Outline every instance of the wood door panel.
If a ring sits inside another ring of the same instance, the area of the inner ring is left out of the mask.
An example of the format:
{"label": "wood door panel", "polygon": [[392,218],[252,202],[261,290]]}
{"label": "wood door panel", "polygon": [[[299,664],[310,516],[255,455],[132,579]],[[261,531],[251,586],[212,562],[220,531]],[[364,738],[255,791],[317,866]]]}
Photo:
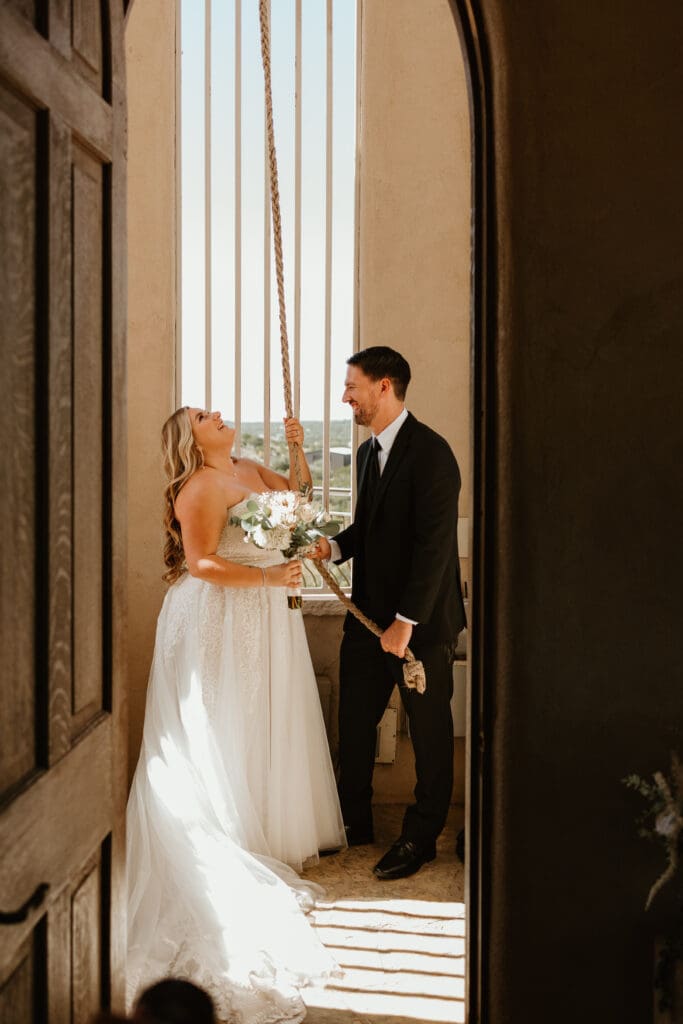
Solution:
{"label": "wood door panel", "polygon": [[[107,716],[48,772],[12,802],[3,815],[3,827],[0,833],[0,909],[12,908],[23,903],[40,883],[48,883],[54,893],[62,887],[63,879],[73,877],[100,846],[110,830],[113,808],[110,774],[112,751],[112,722]],[[78,812],[66,816],[63,795],[68,786],[70,806]],[[0,929],[1,941],[10,929]]]}
{"label": "wood door panel", "polygon": [[89,0],[72,0],[72,51],[75,68],[101,93],[105,84],[103,80],[103,47],[102,14],[100,5]]}
{"label": "wood door panel", "polygon": [[36,1001],[49,993],[49,1024],[89,1024],[94,1014],[108,1007],[110,999],[108,980],[101,968],[107,963],[110,943],[111,834],[101,844],[97,844],[85,863],[79,866],[72,881],[33,914],[35,919],[13,927],[18,935],[0,932],[0,954],[8,965],[0,979],[0,1020],[5,1024],[4,1006],[13,1003],[33,1009],[33,1016],[22,1013],[17,1019],[31,1021],[45,1020]]}
{"label": "wood door panel", "polygon": [[3,0],[6,4],[40,30],[43,29],[47,21],[46,12],[47,4],[47,0]]}
{"label": "wood door panel", "polygon": [[34,339],[36,315],[35,278],[38,205],[35,169],[38,153],[38,119],[35,111],[0,83],[0,223],[3,240],[3,256],[0,262],[0,358],[3,364],[0,379],[0,436],[12,439],[5,452],[0,470],[0,488],[6,502],[0,558],[0,648],[3,660],[3,671],[12,682],[3,692],[3,711],[0,721],[0,797],[33,771],[36,759],[34,731],[24,728],[35,716],[34,677],[34,631],[35,513],[36,493],[34,465],[35,373]]}
{"label": "wood door panel", "polygon": [[73,988],[72,1007],[72,1024],[89,1024],[92,1017],[102,1006],[102,988],[101,965],[103,938],[101,865],[99,861],[91,868],[72,895],[71,939]]}
{"label": "wood door panel", "polygon": [[49,43],[64,56],[67,60],[71,60],[71,48],[72,26],[71,6],[72,0],[50,0],[49,35]]}
{"label": "wood door panel", "polygon": [[31,1024],[34,1020],[33,992],[34,988],[33,979],[33,962],[32,949],[30,945],[25,951],[19,964],[7,980],[0,988],[0,1019],[7,1024]]}
{"label": "wood door panel", "polygon": [[103,327],[104,174],[102,164],[79,146],[73,144],[73,209],[73,441],[73,586],[74,590],[73,627],[73,693],[74,731],[79,732],[102,706],[103,664],[102,598],[103,574],[103,486],[102,475],[103,459],[102,356],[109,346],[104,344]]}
{"label": "wood door panel", "polygon": [[46,984],[46,922],[43,916],[36,923],[35,927],[19,946],[0,979],[0,1021],[4,1024],[31,1024],[47,1018],[45,1002]]}
{"label": "wood door panel", "polygon": [[81,141],[104,161],[111,161],[113,149],[113,119],[111,106],[96,92],[86,86],[82,77],[68,60],[32,28],[28,22],[0,3],[0,67],[2,74],[18,92],[38,108],[59,112],[60,117],[74,129]]}
{"label": "wood door panel", "polygon": [[10,441],[0,448],[0,493],[3,527],[0,588],[3,711],[0,717],[0,911],[24,910],[15,923],[0,919],[0,1020],[20,1024],[84,1024],[100,1008],[122,1009],[125,962],[125,872],[126,732],[123,688],[125,561],[125,84],[123,65],[123,12],[117,0],[0,0],[0,360],[0,433]]}
{"label": "wood door panel", "polygon": [[72,729],[73,649],[72,579],[73,559],[72,530],[73,503],[72,442],[72,362],[73,356],[72,333],[72,248],[73,242],[71,129],[56,115],[50,114],[49,159],[51,171],[49,185],[50,248],[49,253],[49,387],[47,416],[49,441],[49,628],[48,651],[49,725],[49,763],[54,763],[70,749]]}

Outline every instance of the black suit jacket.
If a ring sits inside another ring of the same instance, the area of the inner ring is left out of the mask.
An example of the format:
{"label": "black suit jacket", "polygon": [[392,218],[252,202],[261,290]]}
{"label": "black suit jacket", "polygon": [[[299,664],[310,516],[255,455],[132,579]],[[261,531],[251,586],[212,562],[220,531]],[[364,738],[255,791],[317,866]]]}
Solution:
{"label": "black suit jacket", "polygon": [[[389,627],[397,612],[417,622],[414,634],[415,643],[453,643],[465,625],[457,544],[457,510],[461,474],[448,442],[409,413],[394,441],[372,502],[368,501],[364,484],[371,448],[369,439],[360,446],[357,455],[358,497],[354,522],[336,537],[344,560],[354,558],[352,598],[359,608],[384,628]],[[344,629],[364,628],[348,613]]]}

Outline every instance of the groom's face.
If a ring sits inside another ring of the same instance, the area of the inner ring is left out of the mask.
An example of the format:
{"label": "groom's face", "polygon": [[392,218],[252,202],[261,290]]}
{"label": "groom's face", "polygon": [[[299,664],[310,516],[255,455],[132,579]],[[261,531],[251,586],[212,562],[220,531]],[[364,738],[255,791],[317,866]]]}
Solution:
{"label": "groom's face", "polygon": [[351,406],[356,424],[360,426],[371,426],[378,412],[380,399],[382,392],[382,382],[373,380],[369,377],[357,366],[348,366],[342,400]]}

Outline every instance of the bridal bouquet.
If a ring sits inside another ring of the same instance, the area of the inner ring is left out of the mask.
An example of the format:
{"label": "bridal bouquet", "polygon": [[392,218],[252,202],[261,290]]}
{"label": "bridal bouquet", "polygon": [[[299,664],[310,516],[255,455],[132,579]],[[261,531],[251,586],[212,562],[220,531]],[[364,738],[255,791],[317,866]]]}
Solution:
{"label": "bridal bouquet", "polygon": [[[258,548],[282,551],[286,559],[302,555],[322,536],[330,537],[339,532],[341,524],[322,509],[316,509],[312,503],[309,495],[292,491],[274,491],[253,495],[246,503],[246,513],[231,518],[231,523],[241,527],[245,533],[245,543],[253,542]],[[299,608],[302,604],[300,592],[288,594],[289,608]]]}
{"label": "bridal bouquet", "polygon": [[[657,842],[665,848],[667,859],[667,865],[650,889],[645,906],[646,911],[659,892],[679,874],[680,865],[683,860],[683,764],[676,754],[672,752],[670,772],[668,776],[662,771],[657,771],[649,778],[644,778],[634,772],[621,781],[646,800],[648,806],[638,819],[639,835]],[[673,919],[662,939],[658,952],[654,979],[655,989],[658,993],[658,1007],[662,1013],[678,1005],[676,998],[676,979],[683,957],[683,890],[679,882],[678,890],[673,900],[678,905],[672,914]]]}

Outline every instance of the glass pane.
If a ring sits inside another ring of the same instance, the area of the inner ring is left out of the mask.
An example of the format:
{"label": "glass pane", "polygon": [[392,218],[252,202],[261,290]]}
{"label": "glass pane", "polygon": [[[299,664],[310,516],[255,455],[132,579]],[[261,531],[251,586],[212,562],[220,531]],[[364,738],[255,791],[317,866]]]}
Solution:
{"label": "glass pane", "polygon": [[205,299],[204,150],[205,144],[204,121],[204,2],[195,3],[184,0],[181,9],[181,37],[182,41],[181,64],[181,146],[182,298],[182,387],[181,400],[183,404],[204,407],[205,401],[204,375]]}
{"label": "glass pane", "polygon": [[[211,159],[212,195],[212,405],[233,421],[239,393],[241,404],[241,454],[266,461],[286,475],[290,465],[282,420],[284,413],[276,278],[272,245],[265,253],[266,179],[264,100],[257,4],[242,3],[241,158],[241,380],[234,380],[236,287],[235,244],[235,0],[225,0],[212,6]],[[352,432],[350,412],[341,402],[346,359],[354,347],[355,171],[356,145],[356,3],[337,2],[333,6],[333,148],[330,425],[329,451],[323,451],[325,375],[325,248],[327,4],[322,0],[302,0],[301,329],[300,417],[304,425],[306,450],[320,504],[324,465],[329,465],[329,511],[346,525],[351,520]],[[182,401],[204,406],[205,269],[204,188],[204,4],[183,0],[181,73],[182,247]],[[271,44],[273,97],[282,220],[285,286],[291,369],[294,378],[295,118],[295,0],[278,0],[272,4]],[[265,271],[270,267],[270,338],[265,333]],[[342,586],[350,585],[350,567],[332,569]],[[270,419],[270,450],[264,451],[264,416]],[[315,572],[307,582],[320,589],[321,580]]]}
{"label": "glass pane", "polygon": [[242,8],[242,313],[242,378],[240,383],[242,407],[242,439],[241,454],[263,461],[263,392],[264,358],[263,346],[264,314],[263,286],[264,278],[264,95],[263,76],[260,58],[260,36],[257,4],[243,3]]}
{"label": "glass pane", "polygon": [[222,0],[212,4],[212,312],[212,407],[221,411],[224,419],[234,422],[235,414],[234,360],[235,274],[235,36],[235,0]]}

